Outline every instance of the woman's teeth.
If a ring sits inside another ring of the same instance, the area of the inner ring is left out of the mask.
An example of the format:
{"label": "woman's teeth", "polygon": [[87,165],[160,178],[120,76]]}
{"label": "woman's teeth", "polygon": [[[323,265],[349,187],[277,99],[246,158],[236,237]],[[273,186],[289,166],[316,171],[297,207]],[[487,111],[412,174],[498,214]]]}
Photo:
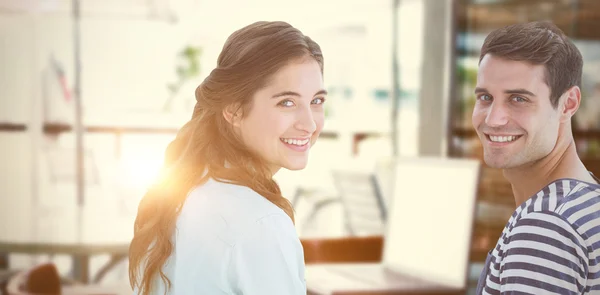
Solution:
{"label": "woman's teeth", "polygon": [[309,141],[309,139],[305,139],[301,140],[297,139],[290,139],[282,138],[281,140],[286,143],[289,144],[300,146],[306,145]]}
{"label": "woman's teeth", "polygon": [[492,136],[490,135],[489,137],[492,142],[511,142],[520,137],[518,136]]}

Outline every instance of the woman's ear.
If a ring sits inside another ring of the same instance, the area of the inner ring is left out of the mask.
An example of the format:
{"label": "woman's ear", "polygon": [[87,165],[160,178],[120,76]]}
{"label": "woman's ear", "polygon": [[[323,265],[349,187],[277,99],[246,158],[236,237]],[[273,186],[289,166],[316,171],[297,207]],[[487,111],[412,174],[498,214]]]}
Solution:
{"label": "woman's ear", "polygon": [[226,107],[223,111],[223,115],[226,120],[235,127],[239,127],[241,118],[242,116],[242,110],[240,105],[236,104]]}

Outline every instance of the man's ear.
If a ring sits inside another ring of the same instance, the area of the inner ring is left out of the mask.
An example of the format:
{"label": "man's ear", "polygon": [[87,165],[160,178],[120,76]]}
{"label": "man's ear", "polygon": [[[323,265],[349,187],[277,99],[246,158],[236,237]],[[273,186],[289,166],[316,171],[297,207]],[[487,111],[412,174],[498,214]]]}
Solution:
{"label": "man's ear", "polygon": [[239,127],[240,123],[240,120],[242,116],[242,111],[241,106],[235,104],[227,107],[223,110],[223,115],[226,120],[235,127]]}
{"label": "man's ear", "polygon": [[564,93],[563,96],[559,101],[559,106],[561,113],[561,122],[565,122],[570,121],[578,109],[580,105],[581,101],[581,89],[577,86],[573,86]]}

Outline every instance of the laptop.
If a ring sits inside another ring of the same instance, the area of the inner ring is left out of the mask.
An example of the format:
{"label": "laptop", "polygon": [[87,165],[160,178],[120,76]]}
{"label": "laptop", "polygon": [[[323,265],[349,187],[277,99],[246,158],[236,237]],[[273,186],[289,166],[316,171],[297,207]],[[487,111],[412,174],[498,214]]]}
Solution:
{"label": "laptop", "polygon": [[357,263],[315,264],[306,266],[306,280],[308,293],[325,295],[334,294],[460,294],[466,290],[468,270],[468,265],[476,198],[480,172],[480,163],[477,159],[419,157],[417,158],[400,158],[395,160],[393,179],[395,183],[386,226],[382,262],[378,263]]}

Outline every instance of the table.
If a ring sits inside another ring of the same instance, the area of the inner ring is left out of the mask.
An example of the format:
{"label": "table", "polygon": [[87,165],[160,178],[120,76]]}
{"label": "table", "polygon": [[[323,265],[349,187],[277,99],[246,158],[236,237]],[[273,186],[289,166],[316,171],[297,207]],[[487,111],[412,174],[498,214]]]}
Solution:
{"label": "table", "polygon": [[34,255],[38,254],[57,255],[67,255],[71,256],[73,265],[72,274],[75,280],[85,284],[90,283],[89,265],[92,256],[108,254],[111,256],[110,261],[101,268],[92,281],[98,283],[104,276],[109,271],[121,261],[127,258],[129,250],[129,243],[110,244],[88,243],[60,243],[38,242],[6,242],[0,241],[0,261],[5,260],[4,265],[0,265],[0,267],[9,268],[8,259],[8,254],[27,254]]}

